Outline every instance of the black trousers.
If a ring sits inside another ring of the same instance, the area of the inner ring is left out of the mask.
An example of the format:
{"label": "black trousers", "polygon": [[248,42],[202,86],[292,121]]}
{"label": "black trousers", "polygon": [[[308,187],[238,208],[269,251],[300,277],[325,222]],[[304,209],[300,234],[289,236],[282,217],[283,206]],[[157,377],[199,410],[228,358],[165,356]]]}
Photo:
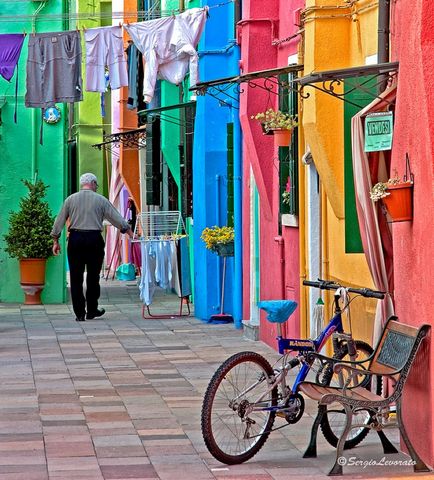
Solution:
{"label": "black trousers", "polygon": [[[99,279],[104,257],[104,250],[105,244],[100,231],[70,231],[67,250],[70,273],[71,296],[74,312],[78,318],[84,316],[86,312],[91,313],[97,311],[100,291]],[[86,293],[86,297],[84,296],[83,285],[85,268],[87,270]]]}

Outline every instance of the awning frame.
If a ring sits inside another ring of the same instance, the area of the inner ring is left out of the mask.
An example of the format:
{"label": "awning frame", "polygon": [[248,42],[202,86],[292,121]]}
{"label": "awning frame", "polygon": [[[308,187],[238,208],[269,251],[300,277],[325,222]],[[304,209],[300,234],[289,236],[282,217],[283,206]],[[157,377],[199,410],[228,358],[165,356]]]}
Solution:
{"label": "awning frame", "polygon": [[[278,95],[280,90],[297,90],[299,94],[299,88],[291,85],[290,82],[280,80],[280,75],[296,72],[303,70],[303,65],[297,64],[293,64],[284,67],[252,72],[241,75],[229,77],[225,77],[205,82],[200,82],[190,88],[190,91],[194,91],[199,95],[203,95],[208,94],[218,100],[222,106],[228,106],[236,109],[240,109],[234,103],[239,103],[239,94],[243,93],[244,89],[241,84],[247,83],[248,87],[253,88],[258,88],[266,91],[270,94]],[[224,95],[229,100],[223,100],[219,95]]]}
{"label": "awning frame", "polygon": [[[295,91],[304,99],[308,99],[311,93],[304,91],[307,86],[323,92],[359,108],[364,107],[346,99],[346,95],[356,90],[360,90],[372,95],[373,99],[380,97],[372,93],[372,86],[377,90],[383,84],[391,81],[396,77],[399,67],[398,61],[380,64],[366,65],[335,70],[315,72],[288,82],[280,79],[280,75],[302,71],[304,66],[300,64],[295,64],[284,67],[253,72],[242,75],[217,79],[198,83],[189,89],[200,95],[208,94],[218,100],[221,105],[237,108],[234,103],[238,103],[238,96],[245,91],[241,84],[246,83],[251,88],[259,88],[277,95],[283,91]],[[344,93],[339,92],[338,88],[345,80],[367,76],[371,78],[352,84],[347,81],[351,88]],[[374,85],[370,84],[370,89],[366,88],[366,84],[372,82],[372,78],[376,79]],[[226,100],[221,99],[221,95],[225,96]]]}
{"label": "awning frame", "polygon": [[140,128],[123,132],[119,132],[112,134],[103,135],[103,142],[91,145],[94,148],[100,150],[103,148],[110,148],[110,145],[120,149],[121,144],[123,147],[128,148],[139,150],[146,147],[146,127],[142,127]]}
{"label": "awning frame", "polygon": [[[397,75],[399,68],[399,62],[390,62],[388,63],[376,64],[351,67],[343,69],[314,72],[310,74],[293,80],[293,83],[299,84],[302,90],[306,87],[312,87],[338,99],[362,109],[364,105],[359,105],[351,101],[347,100],[346,95],[356,90],[360,90],[372,96],[373,99],[382,97],[372,94],[372,86],[377,90],[385,83],[391,83]],[[335,87],[339,87],[345,80],[361,77],[367,77],[368,75],[369,79],[351,85],[348,81],[351,88],[343,93],[337,92]],[[376,79],[376,84],[370,85],[371,89],[366,88],[366,84],[372,81],[372,77]],[[320,86],[316,85],[319,83],[323,84]],[[309,96],[309,92],[304,97]]]}

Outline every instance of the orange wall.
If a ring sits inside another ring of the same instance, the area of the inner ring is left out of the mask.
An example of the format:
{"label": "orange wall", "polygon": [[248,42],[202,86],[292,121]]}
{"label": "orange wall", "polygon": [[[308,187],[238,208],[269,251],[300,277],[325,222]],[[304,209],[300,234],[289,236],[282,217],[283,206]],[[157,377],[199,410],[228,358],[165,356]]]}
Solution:
{"label": "orange wall", "polygon": [[[119,166],[121,175],[128,190],[133,199],[138,211],[140,211],[140,188],[139,165],[139,158],[137,150],[127,149],[121,145],[120,152]],[[137,110],[127,110],[128,88],[124,86],[121,90],[120,111],[120,131],[125,131],[138,128]],[[137,0],[124,0],[124,12],[137,12]],[[125,21],[133,22],[138,20],[133,17],[128,17]],[[127,44],[128,37],[126,34],[125,44]]]}

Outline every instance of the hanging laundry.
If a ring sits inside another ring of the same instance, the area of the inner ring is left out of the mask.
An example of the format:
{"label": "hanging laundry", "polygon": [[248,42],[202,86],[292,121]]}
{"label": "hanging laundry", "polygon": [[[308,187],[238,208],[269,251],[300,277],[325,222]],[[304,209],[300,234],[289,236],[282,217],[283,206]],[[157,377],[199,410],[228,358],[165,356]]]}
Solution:
{"label": "hanging laundry", "polygon": [[88,29],[84,32],[84,36],[86,49],[86,91],[99,92],[102,94],[101,104],[102,106],[102,116],[105,116],[104,107],[104,94],[106,90],[106,77],[105,79],[106,67],[108,70],[109,81],[111,89],[117,89],[124,86],[128,86],[127,63],[124,53],[123,40],[123,36],[121,26],[111,26]]}
{"label": "hanging laundry", "polygon": [[144,90],[144,100],[148,103],[152,100],[157,76],[172,83],[177,85],[181,83],[190,67],[190,79],[191,85],[196,85],[198,77],[198,56],[195,48],[198,43],[206,21],[208,8],[192,8],[178,15],[159,19],[125,25],[124,27],[130,35],[137,48],[141,51],[145,59]]}
{"label": "hanging laundry", "polygon": [[10,81],[13,75],[19,59],[25,36],[24,34],[0,34],[0,75],[8,81]]}
{"label": "hanging laundry", "polygon": [[141,250],[141,276],[139,284],[140,297],[144,304],[148,306],[151,305],[156,286],[166,290],[174,290],[179,297],[186,297],[191,295],[190,262],[189,259],[188,238],[185,237],[173,239],[145,240],[140,242]]}
{"label": "hanging laundry", "polygon": [[14,122],[17,123],[17,106],[18,84],[18,63],[22,48],[25,36],[24,34],[0,34],[0,74],[5,80],[10,81],[14,74],[15,68],[17,67],[16,83],[15,88],[15,103]]}
{"label": "hanging laundry", "polygon": [[171,255],[170,240],[160,240],[158,241],[153,241],[156,253],[156,262],[155,279],[159,286],[164,289],[167,289],[171,283],[172,278],[171,261]]}
{"label": "hanging laundry", "polygon": [[122,30],[120,26],[87,29],[84,33],[86,48],[86,90],[89,91],[104,93],[106,91],[105,74],[106,67],[108,69],[110,85],[111,89],[117,89],[124,86],[128,86],[127,64],[124,52]]}
{"label": "hanging laundry", "polygon": [[67,31],[65,32],[58,32],[38,33],[29,35],[27,69],[25,104],[27,107],[44,108],[51,107],[57,102],[66,102],[71,103],[83,100],[81,68],[81,53],[80,33],[76,31]]}
{"label": "hanging laundry", "polygon": [[142,258],[141,276],[139,286],[140,298],[145,305],[150,305],[156,288],[155,272],[156,262],[156,256],[154,247],[152,242],[141,242],[141,260]]}

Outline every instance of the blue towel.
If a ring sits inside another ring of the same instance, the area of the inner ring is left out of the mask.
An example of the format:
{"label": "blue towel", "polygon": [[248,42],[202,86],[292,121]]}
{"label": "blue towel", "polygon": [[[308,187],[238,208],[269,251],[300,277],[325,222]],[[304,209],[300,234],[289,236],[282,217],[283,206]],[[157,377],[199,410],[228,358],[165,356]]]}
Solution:
{"label": "blue towel", "polygon": [[267,312],[267,320],[273,323],[284,323],[295,310],[297,306],[297,302],[290,300],[270,300],[258,302],[257,306]]}

